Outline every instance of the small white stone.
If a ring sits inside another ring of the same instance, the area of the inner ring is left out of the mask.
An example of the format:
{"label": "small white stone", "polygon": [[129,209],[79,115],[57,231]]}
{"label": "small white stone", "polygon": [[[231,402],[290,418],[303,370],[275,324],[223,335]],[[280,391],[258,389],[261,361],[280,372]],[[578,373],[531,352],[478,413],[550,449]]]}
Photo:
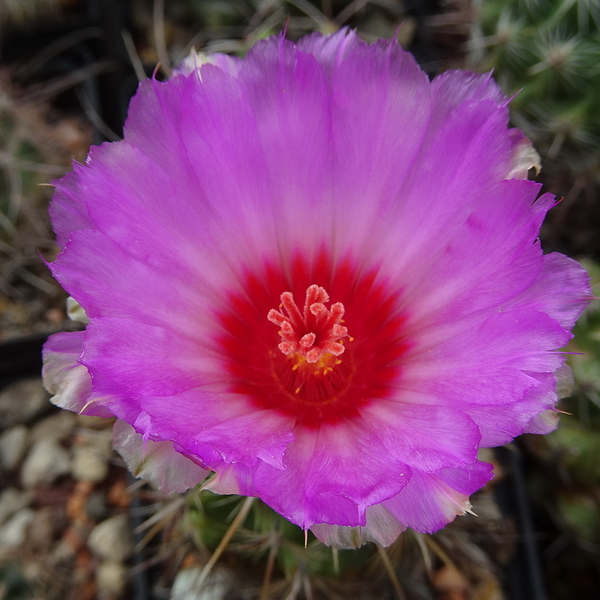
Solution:
{"label": "small white stone", "polygon": [[57,441],[62,441],[68,438],[75,424],[75,415],[69,411],[63,410],[42,420],[31,428],[31,438],[33,443],[43,439],[51,439]]}
{"label": "small white stone", "polygon": [[73,451],[72,473],[75,479],[82,481],[88,481],[97,483],[103,480],[108,474],[108,458],[105,453],[101,452],[95,446],[76,446]]}
{"label": "small white stone", "polygon": [[32,496],[30,492],[19,490],[15,488],[5,488],[0,494],[0,525],[6,521],[11,515],[24,508],[30,503]]}
{"label": "small white stone", "polygon": [[61,446],[52,440],[43,439],[36,442],[25,459],[21,472],[21,479],[24,487],[30,488],[42,483],[51,483],[60,476],[69,473],[70,469],[70,458],[68,452]]}
{"label": "small white stone", "polygon": [[39,377],[34,377],[21,380],[6,387],[0,394],[0,429],[4,429],[16,424],[28,422],[42,412],[50,407],[48,394],[43,387],[42,379]]}
{"label": "small white stone", "polygon": [[27,534],[27,529],[34,517],[35,513],[32,509],[27,508],[23,508],[13,515],[0,529],[0,556],[2,555],[2,551],[11,548],[18,546],[25,541]]}
{"label": "small white stone", "polygon": [[29,429],[24,425],[20,424],[12,427],[7,430],[0,435],[0,467],[7,471],[14,469],[22,459],[28,447],[29,439]]}
{"label": "small white stone", "polygon": [[231,587],[227,580],[227,576],[221,571],[216,571],[212,573],[202,585],[198,585],[199,580],[202,569],[199,567],[192,567],[181,570],[176,576],[172,588],[170,596],[170,600],[225,600],[230,597]]}
{"label": "small white stone", "polygon": [[127,569],[122,563],[112,560],[106,560],[97,567],[95,575],[95,579],[100,597],[113,597],[121,595],[125,587],[127,579]]}
{"label": "small white stone", "polygon": [[124,561],[133,553],[133,542],[132,535],[126,514],[122,514],[107,519],[98,524],[90,533],[88,540],[88,546],[94,555],[100,558],[118,561]]}
{"label": "small white stone", "polygon": [[62,563],[67,563],[73,560],[76,552],[72,544],[67,540],[62,538],[54,547],[48,556],[50,565],[58,565]]}
{"label": "small white stone", "polygon": [[56,507],[49,506],[45,506],[37,509],[28,533],[28,545],[37,550],[48,550],[51,548],[58,525],[57,515],[57,511]]}

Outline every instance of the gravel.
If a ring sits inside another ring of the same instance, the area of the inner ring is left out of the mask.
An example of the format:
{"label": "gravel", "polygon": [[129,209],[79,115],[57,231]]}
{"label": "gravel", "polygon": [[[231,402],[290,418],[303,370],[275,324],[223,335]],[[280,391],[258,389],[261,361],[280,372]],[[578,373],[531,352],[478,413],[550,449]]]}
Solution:
{"label": "gravel", "polygon": [[71,460],[68,451],[52,439],[41,439],[33,445],[23,464],[21,474],[21,479],[25,488],[31,488],[43,483],[49,484],[55,481],[57,478],[70,472],[71,464]]}
{"label": "gravel", "polygon": [[23,424],[31,421],[42,413],[51,409],[51,405],[49,402],[49,395],[45,390],[43,386],[41,377],[33,377],[21,380],[5,387],[0,393],[0,431],[17,424]]}

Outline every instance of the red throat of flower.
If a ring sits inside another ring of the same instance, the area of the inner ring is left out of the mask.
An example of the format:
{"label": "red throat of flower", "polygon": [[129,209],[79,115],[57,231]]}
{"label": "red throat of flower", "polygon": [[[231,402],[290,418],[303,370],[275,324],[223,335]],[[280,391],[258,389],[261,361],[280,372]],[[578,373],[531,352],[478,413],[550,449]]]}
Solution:
{"label": "red throat of flower", "polygon": [[[244,395],[256,406],[262,409],[273,409],[293,417],[303,426],[314,427],[355,417],[360,414],[360,407],[390,395],[393,384],[398,379],[402,356],[409,347],[403,331],[404,318],[398,309],[398,293],[389,290],[384,283],[376,283],[376,272],[357,275],[352,261],[343,262],[334,269],[327,256],[323,255],[312,264],[300,258],[294,260],[289,271],[267,266],[263,273],[247,275],[243,295],[230,296],[230,308],[220,315],[225,333],[219,340],[233,391]],[[304,308],[299,308],[294,299],[305,295]],[[280,298],[281,303],[277,310],[272,307],[274,298]],[[328,307],[330,296],[336,301]]]}

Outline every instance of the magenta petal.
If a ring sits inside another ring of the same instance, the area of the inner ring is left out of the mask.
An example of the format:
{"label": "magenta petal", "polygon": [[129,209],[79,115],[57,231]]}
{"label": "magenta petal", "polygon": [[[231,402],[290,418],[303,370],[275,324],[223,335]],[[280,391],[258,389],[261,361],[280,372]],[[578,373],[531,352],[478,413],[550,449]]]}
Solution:
{"label": "magenta petal", "polygon": [[304,529],[308,529],[316,523],[325,523],[355,526],[365,523],[364,510],[360,510],[356,503],[349,499],[334,493],[326,492],[308,498],[304,489],[299,483],[311,464],[309,458],[298,456],[299,451],[295,448],[293,453],[287,453],[290,464],[283,472],[263,463],[250,468],[238,463],[217,469],[217,476],[207,487],[217,493],[237,493],[249,496],[258,496],[266,503],[293,523]]}
{"label": "magenta petal", "polygon": [[[565,344],[569,336],[557,323],[544,314],[522,311],[497,313],[475,327],[457,333],[443,342],[438,340],[434,347],[428,348],[407,372],[405,377],[407,386],[414,386],[417,379],[429,383],[422,383],[420,387],[434,395],[444,402],[453,402],[456,407],[465,404],[507,404],[515,401],[539,383],[531,372],[553,372],[561,366],[564,360],[558,353],[551,352]],[[440,332],[432,332],[429,341],[433,342]],[[461,360],[456,360],[458,347],[461,353]],[[459,323],[449,325],[448,333]]]}
{"label": "magenta petal", "polygon": [[525,433],[540,434],[547,434],[555,430],[558,426],[560,415],[557,410],[549,409],[538,414],[532,418],[523,430]]}
{"label": "magenta petal", "polygon": [[[265,412],[255,412],[230,419],[225,422],[205,430],[197,437],[203,442],[216,448],[221,455],[223,462],[228,463],[239,461],[244,462],[244,456],[240,456],[239,449],[240,442],[244,442],[246,458],[246,462],[250,461],[254,464],[255,458],[279,470],[285,469],[283,457],[288,445],[295,439],[291,429],[291,424],[287,423],[288,428],[284,429],[286,425],[276,413],[269,414]],[[258,439],[252,431],[260,430],[262,435]]]}
{"label": "magenta petal", "polygon": [[[332,173],[335,195],[341,205],[336,215],[338,234],[344,242],[351,239],[358,248],[370,241],[374,231],[380,232],[387,224],[385,216],[396,215],[408,206],[404,201],[395,201],[401,191],[404,198],[409,190],[408,181],[412,173],[420,167],[418,160],[430,118],[431,94],[426,77],[416,64],[413,57],[397,46],[380,44],[370,47],[358,46],[332,74],[331,107],[334,117],[332,121]],[[391,132],[404,132],[400,136]]]}
{"label": "magenta petal", "polygon": [[492,466],[486,463],[477,462],[468,468],[458,469],[445,469],[436,473],[426,473],[414,470],[412,475],[410,483],[395,497],[385,502],[384,506],[403,524],[417,531],[424,533],[430,533],[439,529],[459,515],[464,514],[470,507],[468,499],[469,495],[478,489],[492,477]]}
{"label": "magenta petal", "polygon": [[[93,230],[73,232],[66,247],[51,266],[53,274],[62,281],[64,287],[77,295],[77,301],[84,307],[88,317],[93,318],[100,315],[121,318],[141,318],[149,324],[158,326],[162,325],[182,332],[189,332],[198,322],[198,307],[202,302],[202,298],[189,283],[173,276],[170,272],[155,269],[132,256],[101,232]],[[179,316],[175,321],[172,317],[174,305],[179,308]],[[104,248],[101,255],[95,250],[99,247]],[[183,318],[185,314],[189,315],[188,319]]]}
{"label": "magenta petal", "polygon": [[[105,321],[101,318],[89,326],[84,360],[94,374],[95,388],[113,414],[129,422],[147,439],[161,439],[176,443],[181,450],[203,464],[208,466],[238,462],[253,466],[258,460],[282,469],[282,458],[287,446],[293,439],[293,422],[274,411],[255,411],[243,397],[229,393],[222,377],[215,377],[215,370],[193,343],[188,346],[172,346],[171,362],[160,362],[161,356],[157,355],[157,363],[147,363],[147,370],[141,371],[132,369],[137,353],[144,351],[137,343],[145,339],[146,350],[170,335],[168,331],[150,326],[146,328],[147,337],[133,336],[127,334],[130,322],[123,319],[113,319],[111,328],[97,327]],[[106,361],[105,356],[122,357],[119,361]],[[113,335],[105,336],[106,331],[111,331]]]}
{"label": "magenta petal", "polygon": [[[307,458],[311,461],[304,478],[306,497],[312,497],[320,494],[331,493],[350,499],[358,505],[361,511],[368,506],[374,505],[391,496],[404,486],[410,477],[410,470],[402,458],[390,457],[387,453],[385,446],[380,442],[378,432],[348,423],[346,427],[324,427],[317,433],[311,434],[307,432],[290,447],[285,457],[286,467],[291,471],[300,462]],[[384,471],[388,473],[388,477],[384,477]]]}
{"label": "magenta petal", "polygon": [[[535,308],[547,314],[567,330],[571,329],[583,309],[591,299],[591,292],[589,288],[589,276],[583,267],[572,259],[557,253],[551,253],[543,257],[542,269],[538,277],[527,290],[513,300],[510,304],[520,307]],[[567,332],[565,339],[567,340],[572,336]]]}
{"label": "magenta petal", "polygon": [[156,442],[149,440],[144,440],[140,434],[136,433],[133,427],[123,421],[118,420],[114,425],[113,434],[113,445],[126,462],[133,475],[152,481],[166,494],[177,491],[182,492],[201,482],[210,473],[176,450],[171,442]]}
{"label": "magenta petal", "polygon": [[[208,257],[215,261],[217,251],[224,253],[230,263],[224,267],[232,268],[239,253],[244,252],[249,260],[260,258],[266,240],[274,237],[276,226],[269,211],[265,215],[265,207],[278,199],[273,193],[264,150],[257,125],[257,117],[251,105],[251,100],[239,80],[225,74],[209,64],[203,69],[201,82],[192,77],[187,78],[184,92],[188,102],[179,119],[178,130],[184,154],[188,157],[196,182],[190,190],[196,197],[189,197],[193,205],[202,209],[202,221],[195,226],[192,234],[198,242],[198,235],[213,235],[207,242]],[[237,242],[230,247],[218,242],[223,233]],[[202,193],[202,201],[198,201],[197,193]],[[178,102],[174,98],[170,103]]]}
{"label": "magenta petal", "polygon": [[[170,174],[174,180],[183,184],[193,185],[197,181],[195,177],[191,157],[188,157],[181,139],[179,122],[181,118],[180,99],[195,82],[189,81],[184,77],[175,77],[167,84],[151,79],[147,79],[140,83],[137,93],[132,99],[124,129],[125,140],[142,151],[149,159]],[[171,152],[163,152],[166,147],[171,148]]]}
{"label": "magenta petal", "polygon": [[[486,191],[491,205],[475,208],[443,250],[437,262],[409,293],[415,297],[421,297],[416,317],[428,321],[443,320],[447,323],[465,314],[472,314],[481,309],[498,306],[501,302],[510,300],[527,289],[538,277],[542,268],[543,258],[539,245],[535,243],[541,223],[547,211],[553,204],[553,198],[545,196],[535,201],[539,192],[539,185],[529,181],[503,181],[495,189]],[[479,255],[477,269],[471,269],[464,256]]]}
{"label": "magenta petal", "polygon": [[247,495],[258,495],[269,505],[303,528],[310,528],[315,523],[325,523],[352,526],[364,525],[366,508],[393,496],[406,484],[410,477],[410,469],[399,460],[390,458],[386,449],[374,435],[358,426],[349,425],[344,428],[326,428],[313,432],[297,430],[295,442],[288,446],[284,459],[285,470],[279,471],[266,465],[258,464],[252,472],[233,465],[240,492]]}
{"label": "magenta petal", "polygon": [[377,543],[385,547],[393,543],[400,534],[405,530],[405,526],[400,523],[384,505],[380,504],[368,508],[366,512],[366,525],[359,527],[342,527],[337,525],[317,524],[312,526],[311,530],[319,540],[327,545],[339,548],[356,548],[370,541]]}
{"label": "magenta petal", "polygon": [[482,436],[480,447],[491,447],[498,446],[508,443],[517,436],[524,432],[528,431],[529,424],[537,420],[537,416],[549,412],[556,415],[555,426],[559,414],[548,410],[552,408],[557,401],[556,386],[556,378],[553,374],[545,373],[538,373],[535,377],[538,382],[536,386],[527,391],[521,399],[512,403],[503,405],[471,405],[464,409],[478,426]]}
{"label": "magenta petal", "polygon": [[[183,279],[188,279],[197,276],[198,268],[194,259],[202,248],[201,243],[210,244],[213,240],[200,237],[198,231],[203,216],[196,197],[192,200],[190,192],[176,183],[170,176],[135,146],[123,142],[118,144],[106,145],[94,149],[91,154],[95,168],[79,168],[78,172],[81,192],[86,196],[89,213],[99,230],[134,257],[155,268],[161,269]],[[181,203],[178,209],[173,210],[163,202],[164,198],[175,194]],[[171,244],[173,231],[178,231],[177,244]]]}
{"label": "magenta petal", "polygon": [[86,209],[79,187],[78,175],[75,171],[64,176],[61,180],[54,182],[55,188],[55,193],[49,210],[53,225],[59,247],[63,248],[70,237],[72,232],[82,229],[93,229],[94,226]]}
{"label": "magenta petal", "polygon": [[303,52],[313,55],[324,68],[330,73],[334,68],[339,66],[352,51],[364,44],[353,30],[342,28],[337,32],[329,36],[324,36],[316,32],[311,34],[307,35],[298,41],[297,47]]}
{"label": "magenta petal", "polygon": [[[293,440],[293,422],[274,411],[256,411],[242,398],[237,397],[215,386],[193,389],[171,396],[145,397],[135,419],[136,429],[148,438],[171,440],[184,452],[211,468],[221,464],[240,463],[251,467],[262,461],[278,470],[283,468],[283,456],[287,447]],[[132,402],[127,398],[116,400],[110,409],[120,415]],[[257,436],[256,431],[262,432]]]}
{"label": "magenta petal", "polygon": [[468,416],[457,411],[438,406],[424,406],[389,402],[363,411],[363,417],[371,426],[385,445],[389,453],[410,466],[414,465],[424,471],[436,471],[449,466],[459,467],[470,464],[476,459],[481,437],[480,430]]}
{"label": "magenta petal", "polygon": [[57,183],[51,214],[61,252],[49,268],[91,319],[84,333],[54,335],[46,343],[44,378],[58,405],[80,412],[116,416],[115,442],[135,473],[150,478],[166,491],[187,489],[214,471],[207,487],[215,492],[253,495],[328,544],[353,548],[369,540],[388,546],[405,527],[434,532],[468,508],[468,496],[491,478],[491,466],[476,461],[479,448],[508,442],[524,431],[547,433],[556,423],[555,405],[570,329],[590,298],[589,278],[576,263],[556,253],[544,256],[538,240],[541,223],[556,201],[525,176],[538,157],[522,133],[508,127],[508,100],[489,76],[452,71],[430,81],[410,55],[393,42],[363,43],[354,32],[344,29],[330,36],[310,35],[295,44],[278,35],[260,42],[243,58],[191,54],[168,81],[144,80],[132,102],[122,141],[92,149],[86,162]]}
{"label": "magenta petal", "polygon": [[[97,370],[134,393],[166,396],[204,384],[203,372],[214,370],[214,359],[204,354],[201,347],[195,341],[187,340],[165,328],[137,323],[131,320],[106,317],[101,317],[92,320],[86,331],[86,339],[82,361],[88,368]],[[169,354],[164,354],[164,348],[169,348]]]}
{"label": "magenta petal", "polygon": [[200,53],[193,50],[173,71],[173,76],[180,75],[193,75],[202,77],[197,73],[203,66],[208,64],[213,65],[225,72],[231,75],[236,76],[243,61],[236,57],[220,53],[210,54]]}
{"label": "magenta petal", "polygon": [[483,74],[454,70],[449,70],[435,77],[431,84],[438,100],[435,115],[436,121],[443,122],[453,110],[461,104],[466,103],[480,102],[488,100],[500,106],[506,106],[509,101],[492,78],[492,73]]}
{"label": "magenta petal", "polygon": [[105,408],[96,404],[91,396],[92,392],[92,383],[88,370],[79,361],[82,350],[84,332],[57,333],[50,337],[44,346],[44,364],[42,373],[45,387],[52,394],[51,401],[59,407],[82,414],[105,417],[114,416]]}
{"label": "magenta petal", "polygon": [[[269,183],[269,191],[262,194],[261,208],[269,206],[270,217],[262,220],[266,223],[273,218],[279,244],[290,249],[300,244],[306,247],[317,246],[323,241],[319,230],[315,230],[315,237],[311,239],[312,225],[317,219],[324,224],[333,218],[331,205],[319,201],[330,192],[329,156],[331,151],[331,122],[329,93],[325,72],[314,57],[299,51],[294,45],[282,38],[271,38],[256,45],[246,58],[237,78],[252,110],[252,117],[245,120],[256,124],[257,137],[261,147],[255,154],[263,156]],[[235,178],[239,181],[245,181],[243,173]],[[236,195],[248,194],[247,188]],[[223,184],[219,177],[219,190]]]}
{"label": "magenta petal", "polygon": [[[426,130],[422,126],[420,110],[415,124],[403,124],[411,130],[410,139],[401,141],[409,147],[415,143],[420,154],[387,174],[379,167],[368,177],[357,165],[344,177],[348,184],[343,193],[350,199],[355,198],[364,212],[364,207],[356,193],[388,200],[385,206],[375,204],[371,210],[377,210],[379,219],[373,227],[378,234],[369,236],[369,251],[382,256],[385,271],[407,289],[408,300],[419,310],[422,302],[439,299],[433,290],[430,296],[422,287],[438,282],[437,271],[445,268],[444,288],[462,283],[461,272],[469,262],[465,257],[475,256],[468,247],[455,254],[451,245],[459,245],[469,220],[475,211],[488,209],[493,203],[482,205],[481,195],[499,194],[495,189],[490,189],[489,181],[497,181],[502,178],[510,162],[511,141],[506,129],[507,111],[487,101],[461,105],[452,112],[446,121],[436,127],[428,120],[434,107],[427,111]],[[486,238],[476,223],[477,238],[477,244],[486,244]],[[348,211],[348,218],[367,222],[367,215],[354,215]],[[366,181],[377,189],[360,190]],[[489,215],[484,221],[491,231],[493,221]],[[423,99],[418,102],[421,108],[429,103]],[[469,270],[467,277],[476,275],[478,271]],[[359,227],[359,234],[365,236],[364,228]],[[461,154],[452,150],[461,146]],[[389,189],[380,188],[388,181]],[[426,219],[427,228],[421,227]],[[443,301],[443,290],[439,302]]]}

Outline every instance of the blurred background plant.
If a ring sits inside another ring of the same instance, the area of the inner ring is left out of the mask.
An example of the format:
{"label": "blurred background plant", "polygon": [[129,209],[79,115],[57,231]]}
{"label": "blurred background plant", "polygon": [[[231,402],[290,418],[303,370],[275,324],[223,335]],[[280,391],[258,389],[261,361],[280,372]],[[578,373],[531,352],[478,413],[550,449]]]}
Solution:
{"label": "blurred background plant", "polygon": [[509,96],[514,96],[511,105],[513,120],[530,138],[542,156],[543,172],[542,179],[549,189],[565,199],[553,213],[544,231],[546,240],[553,248],[566,250],[574,255],[594,253],[597,257],[600,250],[600,222],[597,198],[600,180],[600,7],[598,0],[475,0],[474,5],[476,16],[469,42],[468,61],[479,70],[494,69],[496,79]]}
{"label": "blurred background plant", "polygon": [[[56,252],[47,215],[51,188],[42,185],[68,171],[71,157],[83,161],[90,143],[119,139],[128,101],[138,80],[151,75],[159,63],[158,77],[166,77],[191,48],[243,55],[257,40],[285,29],[292,40],[312,31],[333,32],[343,26],[355,27],[365,40],[397,37],[432,76],[449,68],[494,69],[496,79],[510,97],[513,122],[527,133],[542,156],[544,189],[565,198],[552,212],[542,232],[544,247],[581,258],[600,294],[600,205],[597,198],[600,181],[600,0],[129,0],[4,0],[0,10],[0,341],[74,327],[64,312],[65,295],[38,256],[51,260]],[[132,518],[137,524],[137,546],[129,588],[106,588],[86,570],[100,569],[79,545],[58,582],[52,559],[24,543],[2,552],[3,516],[0,509],[0,599],[61,598],[165,598],[188,600],[215,598],[278,598],[494,600],[597,599],[600,581],[600,305],[595,300],[581,319],[569,351],[574,373],[574,393],[560,405],[565,412],[559,429],[548,437],[526,436],[508,452],[490,452],[484,457],[497,465],[496,481],[472,498],[478,518],[465,516],[432,537],[408,532],[385,552],[371,544],[358,551],[331,551],[309,536],[306,548],[303,533],[260,503],[195,490],[183,497],[166,498],[138,485],[130,487]],[[83,493],[67,474],[54,483],[68,499],[65,520],[72,520]],[[519,506],[525,487],[534,509],[530,525]],[[5,471],[10,485],[18,485],[20,463]],[[532,553],[542,562],[545,583],[530,562]],[[105,493],[109,485],[102,482],[86,494]],[[54,535],[64,543],[71,530],[68,526]],[[78,442],[66,437],[62,444],[73,452]],[[124,480],[122,466],[119,474],[111,489]]]}
{"label": "blurred background plant", "polygon": [[[507,94],[512,97],[511,112],[513,122],[525,132],[541,155],[543,168],[539,178],[546,190],[564,198],[550,214],[541,232],[545,251],[558,250],[579,258],[591,277],[596,298],[600,295],[600,270],[597,262],[600,256],[600,3],[596,0],[477,0],[472,4],[476,15],[468,44],[467,62],[478,70],[494,69],[496,79]],[[591,598],[598,593],[600,526],[600,302],[596,299],[588,307],[575,329],[575,338],[568,348],[574,375],[573,392],[560,406],[566,412],[557,431],[546,437],[526,436],[523,441],[529,463],[529,491],[536,506],[538,522],[549,533],[543,543],[546,575],[551,597]]]}

